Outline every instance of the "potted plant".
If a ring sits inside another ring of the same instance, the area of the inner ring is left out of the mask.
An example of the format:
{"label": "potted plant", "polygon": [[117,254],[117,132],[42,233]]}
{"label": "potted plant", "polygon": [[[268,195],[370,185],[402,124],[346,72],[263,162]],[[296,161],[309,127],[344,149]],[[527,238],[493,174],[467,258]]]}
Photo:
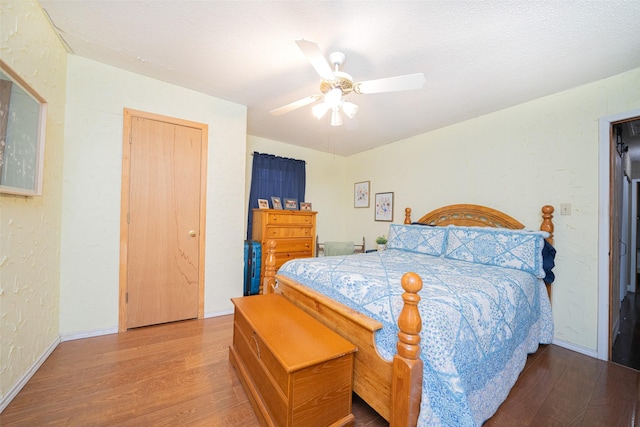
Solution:
{"label": "potted plant", "polygon": [[376,237],[376,242],[378,246],[378,251],[382,251],[386,249],[386,244],[388,240],[384,235],[383,235]]}

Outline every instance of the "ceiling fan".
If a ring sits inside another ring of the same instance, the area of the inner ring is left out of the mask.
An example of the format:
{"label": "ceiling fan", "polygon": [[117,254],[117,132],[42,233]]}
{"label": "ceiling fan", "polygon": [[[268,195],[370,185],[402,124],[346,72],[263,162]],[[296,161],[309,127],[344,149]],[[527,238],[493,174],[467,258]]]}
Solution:
{"label": "ceiling fan", "polygon": [[338,69],[345,62],[345,54],[341,52],[335,52],[330,54],[329,58],[330,64],[325,58],[317,43],[305,40],[297,40],[296,43],[321,78],[320,85],[320,94],[315,94],[270,111],[272,115],[281,115],[323,99],[322,103],[315,105],[312,110],[315,117],[320,119],[331,109],[331,126],[339,126],[344,123],[339,111],[343,112],[350,118],[354,118],[359,106],[351,102],[344,100],[343,97],[353,92],[357,94],[367,94],[418,89],[423,87],[425,80],[424,73],[419,73],[359,82],[354,82],[352,76]]}

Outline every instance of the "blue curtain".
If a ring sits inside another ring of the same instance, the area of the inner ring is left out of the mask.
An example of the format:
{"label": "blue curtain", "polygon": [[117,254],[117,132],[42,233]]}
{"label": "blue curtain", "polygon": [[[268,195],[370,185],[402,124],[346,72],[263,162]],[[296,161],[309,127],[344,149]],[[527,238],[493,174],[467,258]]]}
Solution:
{"label": "blue curtain", "polygon": [[271,207],[271,196],[278,197],[284,205],[284,198],[292,198],[298,200],[298,207],[305,199],[305,191],[306,181],[305,162],[301,160],[291,159],[268,154],[263,154],[255,152],[253,156],[253,161],[248,216],[247,239],[250,240],[252,236],[252,209],[258,208],[258,199],[267,199]]}

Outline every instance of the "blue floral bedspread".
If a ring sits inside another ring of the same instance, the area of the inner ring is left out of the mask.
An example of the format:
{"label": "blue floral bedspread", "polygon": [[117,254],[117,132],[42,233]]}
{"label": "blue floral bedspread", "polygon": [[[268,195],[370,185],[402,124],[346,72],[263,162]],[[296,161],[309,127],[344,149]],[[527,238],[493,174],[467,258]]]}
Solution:
{"label": "blue floral bedspread", "polygon": [[403,305],[400,279],[406,271],[418,272],[423,281],[419,306],[422,318],[421,357],[424,363],[423,392],[419,422],[419,426],[478,426],[492,416],[508,394],[525,364],[527,354],[536,351],[539,343],[550,343],[553,337],[553,323],[550,304],[543,281],[529,273],[514,269],[485,265],[393,249],[386,251],[355,255],[289,260],[277,273],[291,278],[383,323],[384,327],[376,335],[376,345],[381,355],[390,361],[396,352],[397,332],[397,318]]}

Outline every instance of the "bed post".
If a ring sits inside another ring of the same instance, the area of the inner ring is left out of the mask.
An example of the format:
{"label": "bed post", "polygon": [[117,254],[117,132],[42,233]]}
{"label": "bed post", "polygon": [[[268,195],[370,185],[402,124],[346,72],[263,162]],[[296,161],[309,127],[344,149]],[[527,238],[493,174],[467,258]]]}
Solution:
{"label": "bed post", "polygon": [[[546,205],[542,207],[542,212],[543,220],[540,227],[540,231],[545,231],[549,233],[549,237],[545,239],[549,244],[554,245],[554,225],[552,220],[553,218],[554,207],[550,205]],[[549,299],[551,302],[551,294],[552,296],[551,287],[551,283],[545,283]]]}
{"label": "bed post", "polygon": [[276,244],[275,240],[268,240],[267,245],[267,256],[265,260],[265,273],[263,281],[263,286],[262,293],[267,294],[273,293],[275,288],[276,258],[275,254]]}
{"label": "bed post", "polygon": [[540,230],[548,232],[550,235],[546,240],[549,244],[554,245],[554,225],[552,219],[553,217],[554,207],[550,205],[546,205],[542,207],[543,216],[543,220],[541,225]]}
{"label": "bed post", "polygon": [[405,215],[404,224],[410,224],[412,223],[411,218],[411,208],[407,207],[406,209],[405,207]]}
{"label": "bed post", "polygon": [[404,305],[398,319],[398,325],[400,330],[398,334],[397,353],[393,361],[393,370],[390,427],[416,426],[420,408],[422,386],[423,362],[420,358],[420,333],[422,321],[417,306],[420,299],[418,293],[422,288],[422,280],[416,273],[410,272],[403,275],[401,281],[402,286],[405,291],[402,296]]}

